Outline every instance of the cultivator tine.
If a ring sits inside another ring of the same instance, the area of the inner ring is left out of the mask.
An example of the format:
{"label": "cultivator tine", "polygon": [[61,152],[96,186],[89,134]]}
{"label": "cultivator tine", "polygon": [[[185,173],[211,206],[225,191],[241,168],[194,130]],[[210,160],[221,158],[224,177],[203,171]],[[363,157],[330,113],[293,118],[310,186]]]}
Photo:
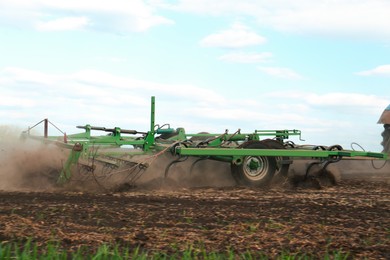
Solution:
{"label": "cultivator tine", "polygon": [[196,159],[191,165],[190,169],[190,173],[191,175],[196,164],[202,161],[209,159],[208,157],[203,157]]}
{"label": "cultivator tine", "polygon": [[[314,167],[312,166],[319,165],[320,165],[324,162],[320,161],[318,162],[313,162],[311,163],[307,166],[303,181],[305,181],[309,179],[310,170]],[[314,175],[311,175],[312,178],[314,178]]]}
{"label": "cultivator tine", "polygon": [[133,164],[131,168],[129,168],[129,172],[125,178],[124,181],[124,183],[126,183],[132,186],[134,186],[136,181],[137,181],[144,172],[148,167],[148,165],[141,163],[134,163],[133,161],[132,165]]}
{"label": "cultivator tine", "polygon": [[318,161],[312,162],[306,167],[305,175],[301,176],[294,176],[292,182],[294,186],[303,186],[307,187],[308,186],[314,188],[320,189],[326,186],[333,186],[337,184],[337,176],[334,175],[336,174],[327,168],[332,163],[338,162],[336,161],[338,160],[330,159],[325,161]]}
{"label": "cultivator tine", "polygon": [[[115,167],[111,166],[111,170],[109,172],[105,177],[104,182],[100,182],[99,184],[106,189],[111,189],[111,188],[118,189],[118,187],[123,186],[123,185],[131,187],[135,186],[135,183],[145,171],[148,167],[148,165],[144,163],[131,162],[127,161],[126,162],[124,166],[125,167]],[[121,176],[119,175],[124,175],[120,180],[116,179],[112,181],[112,183],[110,181],[111,178],[114,178],[114,176]],[[110,188],[109,185],[112,184]]]}
{"label": "cultivator tine", "polygon": [[188,156],[183,156],[185,157],[180,157],[177,159],[168,164],[165,170],[164,174],[164,178],[167,178],[168,176],[169,171],[170,169],[173,165],[178,163],[183,162],[188,159]]}
{"label": "cultivator tine", "polygon": [[118,168],[118,166],[110,164],[106,164],[102,167],[101,174],[102,172],[102,176],[109,177],[107,178],[111,177],[111,173],[116,169]]}
{"label": "cultivator tine", "polygon": [[88,181],[92,179],[92,173],[93,173],[95,168],[91,166],[79,164],[78,170],[81,181]]}
{"label": "cultivator tine", "polygon": [[[140,163],[118,158],[113,158],[107,156],[103,157],[91,158],[88,160],[80,160],[77,164],[77,170],[70,181],[73,183],[81,183],[86,184],[94,181],[97,185],[105,190],[109,190],[118,185],[127,184],[133,186],[142,174],[148,167],[148,164],[144,163]],[[118,176],[118,178],[114,178],[114,176]]]}

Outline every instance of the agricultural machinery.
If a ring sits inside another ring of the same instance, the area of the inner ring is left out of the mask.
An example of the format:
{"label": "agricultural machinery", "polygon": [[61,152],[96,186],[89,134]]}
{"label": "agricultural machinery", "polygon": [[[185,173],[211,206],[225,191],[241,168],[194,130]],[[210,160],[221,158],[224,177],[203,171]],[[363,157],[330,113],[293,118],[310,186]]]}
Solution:
{"label": "agricultural machinery", "polygon": [[[336,181],[336,176],[328,170],[328,166],[343,159],[378,159],[387,160],[387,153],[346,150],[339,145],[326,146],[304,145],[298,145],[288,139],[293,136],[301,140],[301,131],[296,129],[290,130],[256,130],[251,133],[242,133],[240,129],[232,133],[227,130],[221,133],[203,133],[189,134],[182,128],[172,129],[169,124],[159,125],[155,123],[155,97],[151,97],[151,106],[150,127],[148,131],[142,131],[123,129],[118,127],[110,128],[87,125],[76,127],[84,131],[77,134],[57,136],[48,136],[48,128],[51,122],[46,119],[22,133],[22,137],[36,139],[49,144],[54,144],[63,149],[68,155],[61,168],[56,174],[56,183],[65,184],[75,179],[80,179],[87,182],[93,180],[102,185],[109,179],[121,175],[123,183],[135,184],[137,180],[160,155],[169,157],[170,161],[161,172],[162,177],[168,177],[173,166],[192,158],[188,172],[192,171],[196,164],[205,160],[211,160],[223,162],[230,164],[230,173],[238,185],[261,187],[268,186],[275,176],[288,178],[290,165],[299,159],[306,162],[302,179],[326,179],[332,183]],[[39,124],[44,124],[44,136],[34,136],[31,130]],[[386,131],[390,131],[390,119],[388,123],[384,121]],[[91,134],[97,131],[106,134],[97,136]]]}

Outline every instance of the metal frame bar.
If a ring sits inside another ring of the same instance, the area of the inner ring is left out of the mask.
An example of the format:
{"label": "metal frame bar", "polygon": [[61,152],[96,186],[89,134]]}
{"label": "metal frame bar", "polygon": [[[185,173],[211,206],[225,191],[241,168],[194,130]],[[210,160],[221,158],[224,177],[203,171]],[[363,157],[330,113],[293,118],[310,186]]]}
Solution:
{"label": "metal frame bar", "polygon": [[311,150],[289,149],[248,149],[226,148],[194,148],[176,147],[176,154],[183,156],[254,156],[289,157],[316,158],[339,157],[368,157],[380,159],[388,159],[388,155],[384,153],[367,152],[361,151],[339,150],[335,151],[319,150]]}

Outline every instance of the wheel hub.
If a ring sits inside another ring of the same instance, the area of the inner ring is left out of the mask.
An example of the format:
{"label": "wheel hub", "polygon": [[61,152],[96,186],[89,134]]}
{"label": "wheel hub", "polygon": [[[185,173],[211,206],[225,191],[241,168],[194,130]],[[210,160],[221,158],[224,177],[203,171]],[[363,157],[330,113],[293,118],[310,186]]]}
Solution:
{"label": "wheel hub", "polygon": [[261,179],[266,175],[266,171],[267,167],[266,162],[260,157],[251,157],[251,156],[246,158],[244,163],[245,165],[244,170],[245,176],[246,174],[248,178],[256,180]]}
{"label": "wheel hub", "polygon": [[260,166],[260,161],[256,158],[251,158],[248,164],[248,166],[251,172],[252,171],[256,171]]}

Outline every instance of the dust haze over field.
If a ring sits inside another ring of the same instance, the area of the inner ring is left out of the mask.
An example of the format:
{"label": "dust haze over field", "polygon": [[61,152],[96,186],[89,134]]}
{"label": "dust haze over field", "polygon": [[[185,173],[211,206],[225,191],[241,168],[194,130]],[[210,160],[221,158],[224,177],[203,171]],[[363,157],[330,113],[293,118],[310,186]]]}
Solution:
{"label": "dust haze over field", "polygon": [[[56,179],[67,158],[68,151],[53,145],[46,145],[34,140],[22,140],[20,136],[21,130],[11,126],[0,126],[0,190],[11,191],[24,190],[34,191],[63,190],[81,190],[93,192],[100,191],[108,192],[113,187],[115,191],[119,187],[125,190],[134,189],[146,189],[173,190],[183,188],[206,187],[228,187],[235,186],[235,182],[230,173],[230,163],[207,160],[202,160],[195,162],[197,158],[189,158],[180,163],[172,164],[167,173],[167,178],[164,177],[166,169],[171,162],[178,158],[168,153],[162,153],[158,157],[148,156],[135,156],[134,161],[145,162],[148,167],[144,170],[140,171],[134,182],[128,183],[132,176],[128,172],[119,170],[119,175],[114,172],[109,178],[103,179],[90,178],[81,182],[76,176],[70,185],[59,188],[56,184]],[[332,164],[330,168],[335,169],[342,179],[362,179],[389,182],[390,176],[390,165],[382,160],[345,160]],[[296,159],[290,167],[289,175],[304,175],[308,162]],[[279,185],[280,183],[273,182],[273,185]],[[122,186],[125,184],[131,184],[131,186]],[[102,169],[97,168],[96,172]]]}
{"label": "dust haze over field", "polygon": [[[219,187],[234,186],[235,182],[230,173],[230,164],[210,160],[206,160],[196,163],[191,171],[191,165],[195,162],[195,158],[189,158],[183,162],[177,163],[169,167],[170,163],[178,158],[173,156],[169,153],[163,153],[156,157],[148,155],[139,156],[135,156],[130,159],[139,165],[121,167],[112,170],[107,178],[98,178],[102,171],[101,167],[97,165],[95,172],[89,173],[92,177],[83,180],[81,185],[76,183],[80,180],[77,173],[72,183],[68,188],[73,189],[76,187],[80,190],[95,192],[105,192],[150,190],[171,191],[179,189],[183,189],[199,187]],[[147,165],[147,167],[140,171],[141,165]]]}
{"label": "dust haze over field", "polygon": [[20,138],[21,130],[17,128],[8,126],[0,126],[0,176],[1,180],[0,185],[0,189],[9,191],[24,190],[46,190],[53,189],[53,182],[50,181],[50,173],[55,169],[59,169],[63,163],[65,158],[63,153],[59,148],[52,145],[45,145],[32,140],[24,140]]}
{"label": "dust haze over field", "polygon": [[[59,188],[55,184],[59,171],[63,166],[69,152],[54,145],[46,145],[34,140],[27,140],[20,138],[21,129],[8,126],[0,126],[0,190],[9,191],[48,191],[70,189],[70,190],[101,191],[108,191],[104,188],[110,188],[122,185],[124,180],[128,180],[131,175],[124,171],[119,170],[117,176],[114,174],[105,180],[91,178],[86,181],[81,181],[77,175],[70,185]],[[229,173],[230,169],[229,164],[210,161],[203,161],[196,163],[191,174],[189,169],[194,160],[190,158],[187,161],[171,166],[167,178],[164,178],[165,170],[169,163],[177,158],[169,154],[162,154],[154,159],[153,156],[134,156],[135,162],[145,162],[148,166],[146,170],[140,172],[136,182],[137,188],[148,189],[160,189],[171,190],[177,188],[204,186],[231,186],[235,184]],[[98,166],[96,173],[101,170]],[[80,170],[76,168],[76,173]]]}

